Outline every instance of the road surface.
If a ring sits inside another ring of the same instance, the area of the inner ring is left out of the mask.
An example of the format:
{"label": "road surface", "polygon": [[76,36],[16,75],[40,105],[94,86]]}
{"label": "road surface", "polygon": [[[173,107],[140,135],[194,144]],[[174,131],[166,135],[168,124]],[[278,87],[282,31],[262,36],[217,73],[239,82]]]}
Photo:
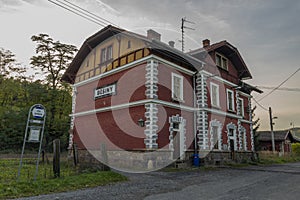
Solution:
{"label": "road surface", "polygon": [[210,170],[196,170],[176,172],[155,172],[143,174],[126,174],[130,181],[94,188],[55,194],[37,196],[37,197],[24,198],[21,200],[59,200],[77,200],[81,199],[88,200],[109,200],[114,199],[119,200],[123,199],[128,200],[137,200],[141,199],[150,200],[196,200],[200,199],[207,200],[248,200],[253,199],[262,200],[266,199],[275,200],[287,200],[300,199],[300,163],[291,163],[291,164],[264,166],[252,166],[240,168],[221,168]]}

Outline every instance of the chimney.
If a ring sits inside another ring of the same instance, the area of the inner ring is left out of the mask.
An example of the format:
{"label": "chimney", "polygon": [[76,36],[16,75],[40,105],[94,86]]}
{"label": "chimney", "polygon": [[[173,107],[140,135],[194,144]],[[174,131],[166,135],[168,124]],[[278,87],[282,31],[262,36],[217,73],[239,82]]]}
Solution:
{"label": "chimney", "polygon": [[203,47],[209,47],[210,45],[210,40],[208,39],[206,39],[202,41]]}
{"label": "chimney", "polygon": [[172,41],[167,42],[170,44],[168,45],[174,48],[175,44],[175,43],[176,42]]}
{"label": "chimney", "polygon": [[160,41],[161,39],[161,34],[160,34],[157,32],[151,29],[147,30],[147,37],[148,39]]}

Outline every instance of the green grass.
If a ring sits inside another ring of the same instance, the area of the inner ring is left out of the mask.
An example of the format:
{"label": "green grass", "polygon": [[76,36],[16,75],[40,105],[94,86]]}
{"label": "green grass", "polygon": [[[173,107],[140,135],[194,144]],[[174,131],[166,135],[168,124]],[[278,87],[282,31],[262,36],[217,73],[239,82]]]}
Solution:
{"label": "green grass", "polygon": [[269,156],[263,155],[265,156],[261,156],[260,159],[259,164],[281,164],[295,162],[300,162],[300,156],[298,155],[294,155],[282,156],[280,157],[276,155],[267,155]]}
{"label": "green grass", "polygon": [[39,169],[39,174],[36,181],[33,181],[35,170],[35,162],[29,159],[25,159],[21,174],[19,181],[17,181],[16,177],[19,165],[19,159],[0,159],[0,199],[15,198],[19,197],[32,196],[43,194],[55,193],[60,192],[92,187],[99,186],[120,181],[124,181],[128,179],[126,177],[111,171],[101,171],[81,173],[76,169],[64,162],[61,166],[61,178],[53,178],[52,165],[50,164],[40,164]]}

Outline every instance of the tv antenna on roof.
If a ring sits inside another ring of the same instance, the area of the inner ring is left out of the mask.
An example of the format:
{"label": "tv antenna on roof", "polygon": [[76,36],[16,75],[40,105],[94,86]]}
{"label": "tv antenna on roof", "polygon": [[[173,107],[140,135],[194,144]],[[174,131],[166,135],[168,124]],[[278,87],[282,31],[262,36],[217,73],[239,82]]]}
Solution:
{"label": "tv antenna on roof", "polygon": [[195,30],[194,28],[188,27],[184,25],[185,23],[186,22],[191,24],[195,24],[194,22],[186,20],[186,17],[183,17],[181,20],[181,27],[182,37],[180,41],[182,44],[182,52],[184,52],[184,35],[185,29]]}

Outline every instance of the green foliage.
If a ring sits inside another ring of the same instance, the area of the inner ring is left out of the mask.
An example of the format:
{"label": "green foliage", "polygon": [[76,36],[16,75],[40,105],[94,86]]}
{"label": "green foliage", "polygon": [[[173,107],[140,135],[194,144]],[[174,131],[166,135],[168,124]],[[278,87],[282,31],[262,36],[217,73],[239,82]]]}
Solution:
{"label": "green foliage", "polygon": [[61,139],[62,149],[66,149],[68,142],[68,134],[70,118],[72,97],[71,96],[71,89],[69,85],[60,82],[61,77],[77,50],[75,46],[65,44],[55,41],[46,34],[40,34],[37,36],[33,36],[32,40],[37,43],[36,51],[36,55],[31,58],[31,63],[36,74],[40,74],[41,80],[33,80],[33,78],[24,76],[24,69],[18,64],[16,64],[15,55],[11,52],[0,48],[0,137],[0,151],[6,151],[10,150],[15,151],[20,151],[22,146],[24,133],[26,125],[28,111],[31,106],[35,104],[44,104],[47,113],[43,149],[53,149],[50,145],[52,140],[57,138]]}
{"label": "green foliage", "polygon": [[0,169],[3,173],[0,173],[0,199],[14,198],[18,197],[31,196],[50,193],[67,191],[97,186],[119,181],[124,181],[128,179],[121,175],[114,172],[108,171],[100,171],[92,173],[84,173],[78,174],[76,169],[70,166],[66,163],[63,163],[61,167],[61,178],[53,178],[52,168],[52,164],[40,164],[39,169],[39,175],[37,181],[33,181],[32,179],[35,172],[35,161],[31,159],[25,159],[23,168],[22,169],[21,178],[18,182],[16,179],[16,174],[18,169],[19,161],[18,159],[0,159]]}
{"label": "green foliage", "polygon": [[300,143],[293,143],[292,146],[292,152],[295,156],[296,155],[300,156]]}
{"label": "green foliage", "polygon": [[255,117],[255,111],[257,107],[255,106],[254,106],[251,111],[252,115],[252,119],[253,123],[252,122],[253,127],[254,143],[254,147],[255,151],[259,151],[260,149],[260,145],[258,139],[258,133],[257,133],[260,126],[260,122],[259,124],[260,118],[254,119]]}

